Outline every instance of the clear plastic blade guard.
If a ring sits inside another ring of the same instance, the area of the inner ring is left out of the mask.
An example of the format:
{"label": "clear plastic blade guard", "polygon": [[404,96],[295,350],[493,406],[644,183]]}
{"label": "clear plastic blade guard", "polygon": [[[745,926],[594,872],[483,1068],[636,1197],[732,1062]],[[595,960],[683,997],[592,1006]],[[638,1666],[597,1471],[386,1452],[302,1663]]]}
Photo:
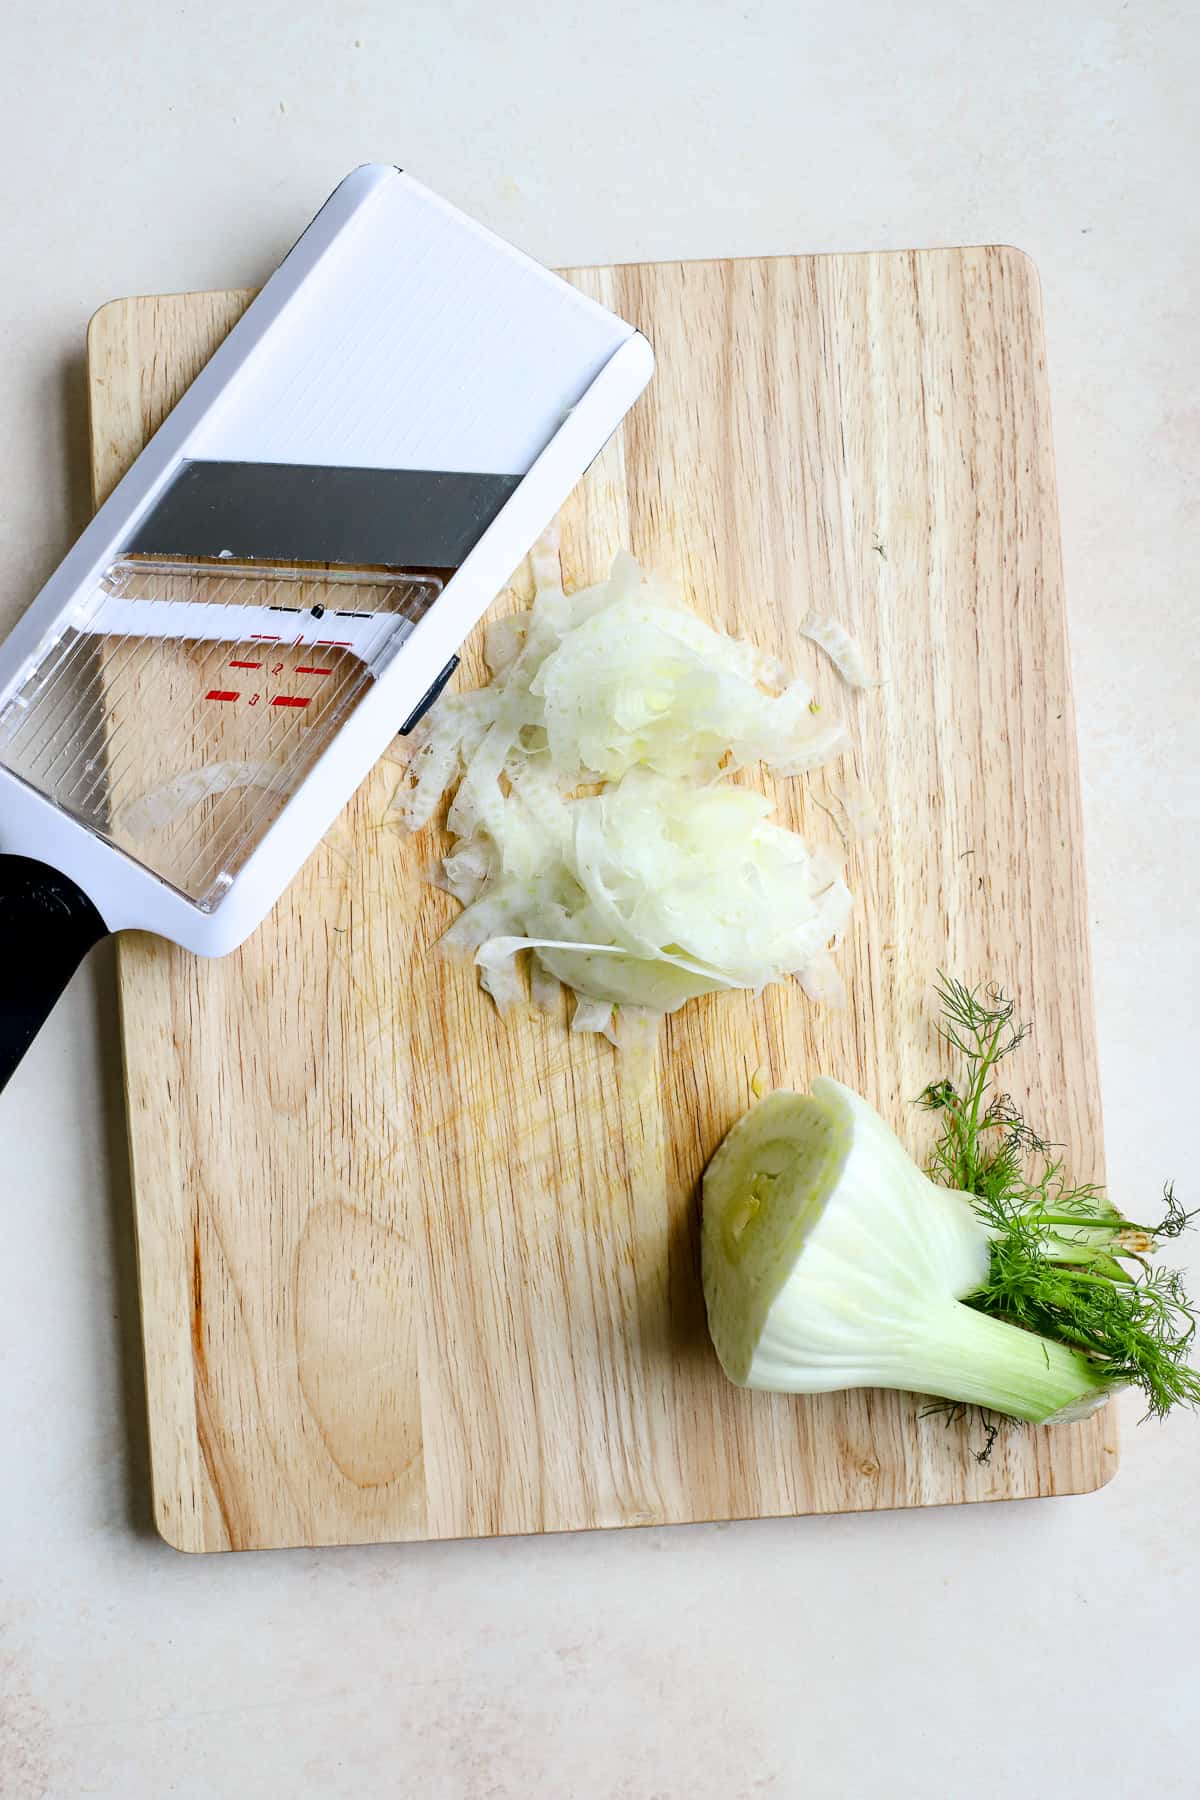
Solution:
{"label": "clear plastic blade guard", "polygon": [[214,911],[345,720],[378,680],[441,588],[441,580],[403,575],[256,567],[126,558],[113,564],[65,627],[48,642],[30,673],[0,711],[0,757],[5,767],[103,842],[126,853],[208,915]]}

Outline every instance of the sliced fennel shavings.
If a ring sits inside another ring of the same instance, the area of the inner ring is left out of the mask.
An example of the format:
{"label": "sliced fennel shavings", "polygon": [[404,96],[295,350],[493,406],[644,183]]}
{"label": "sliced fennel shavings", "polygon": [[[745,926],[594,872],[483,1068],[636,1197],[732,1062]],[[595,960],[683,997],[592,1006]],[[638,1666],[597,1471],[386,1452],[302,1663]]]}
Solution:
{"label": "sliced fennel shavings", "polygon": [[443,699],[423,727],[395,806],[403,825],[418,830],[452,790],[447,825],[454,838],[439,879],[465,908],[444,938],[448,947],[475,957],[482,984],[502,1009],[525,997],[516,959],[529,951],[534,1003],[553,1005],[559,982],[575,994],[574,1031],[602,1031],[621,1044],[645,1035],[657,1019],[700,994],[732,988],[758,989],[793,973],[814,998],[838,1000],[842,989],[829,949],[845,928],[852,902],[836,860],[772,821],[765,797],[724,777],[758,761],[785,777],[820,767],[849,748],[844,729],[812,706],[812,692],[756,647],[721,634],[682,608],[623,552],[605,583],[566,595],[552,541],[542,541],[530,557],[536,591],[531,609],[493,621],[484,640],[492,679],[484,689]]}

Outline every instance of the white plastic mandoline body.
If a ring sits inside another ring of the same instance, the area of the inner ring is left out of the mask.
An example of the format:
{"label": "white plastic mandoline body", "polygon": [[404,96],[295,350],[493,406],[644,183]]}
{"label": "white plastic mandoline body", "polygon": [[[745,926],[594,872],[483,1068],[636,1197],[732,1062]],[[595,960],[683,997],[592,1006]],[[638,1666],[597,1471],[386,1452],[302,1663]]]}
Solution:
{"label": "white plastic mandoline body", "polygon": [[204,955],[220,955],[236,947],[258,924],[615,429],[652,374],[653,354],[642,335],[394,169],[368,164],[344,180],[156,434],[0,649],[0,706],[25,680],[48,636],[78,610],[187,459],[521,474],[514,491],[239,869],[219,903],[207,912],[6,769],[0,767],[0,852],[32,856],[68,874],[86,891],[112,930],[142,927]]}

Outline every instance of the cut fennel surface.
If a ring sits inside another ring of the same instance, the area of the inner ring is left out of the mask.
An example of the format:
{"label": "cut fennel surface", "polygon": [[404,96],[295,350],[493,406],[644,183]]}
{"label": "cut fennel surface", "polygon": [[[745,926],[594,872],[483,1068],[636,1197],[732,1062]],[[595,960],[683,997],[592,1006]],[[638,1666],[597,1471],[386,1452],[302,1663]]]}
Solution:
{"label": "cut fennel surface", "polygon": [[1084,1417],[1107,1397],[1113,1385],[1089,1358],[1072,1349],[964,1304],[988,1279],[992,1238],[967,1195],[936,1185],[920,1170],[873,1108],[842,1084],[820,1077],[808,1097],[780,1091],[760,1102],[732,1129],[709,1164],[703,1183],[702,1270],[710,1333],[725,1373],[739,1385],[782,1392],[815,1393],[861,1387],[901,1388],[1042,1423]]}
{"label": "cut fennel surface", "polygon": [[551,1005],[560,981],[576,995],[574,1030],[601,1031],[623,1043],[696,995],[736,987],[754,990],[794,973],[812,998],[837,999],[842,990],[829,950],[847,922],[852,903],[837,860],[772,821],[766,798],[724,778],[734,769],[756,761],[785,776],[816,768],[848,747],[843,727],[811,709],[812,691],[758,649],[714,630],[678,605],[625,554],[618,556],[609,581],[568,596],[562,590],[556,556],[543,544],[533,554],[536,592],[531,610],[495,621],[487,633],[488,687],[443,700],[424,728],[395,804],[402,823],[414,830],[428,821],[447,789],[456,790],[446,822],[455,839],[440,878],[465,908],[445,937],[447,947],[475,956],[483,985],[502,1009],[525,996],[516,958],[529,950],[533,999]]}

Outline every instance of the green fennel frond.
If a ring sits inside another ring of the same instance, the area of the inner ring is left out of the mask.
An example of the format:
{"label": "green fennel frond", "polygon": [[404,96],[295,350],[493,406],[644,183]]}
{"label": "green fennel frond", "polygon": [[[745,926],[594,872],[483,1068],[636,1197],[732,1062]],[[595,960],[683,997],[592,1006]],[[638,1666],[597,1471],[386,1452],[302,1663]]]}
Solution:
{"label": "green fennel frond", "polygon": [[934,1401],[921,1409],[920,1417],[941,1417],[948,1429],[967,1420],[977,1419],[983,1435],[979,1446],[969,1451],[975,1462],[984,1467],[990,1464],[993,1452],[1004,1428],[1016,1426],[1017,1421],[1003,1415],[993,1415],[985,1408],[952,1401]]}
{"label": "green fennel frond", "polygon": [[984,1283],[967,1301],[974,1308],[1087,1354],[1114,1385],[1140,1388],[1150,1414],[1162,1416],[1176,1404],[1200,1404],[1200,1373],[1188,1361],[1198,1321],[1178,1271],[1150,1265],[1161,1240],[1178,1237],[1196,1215],[1184,1209],[1169,1183],[1163,1190],[1163,1218],[1149,1227],[1124,1218],[1096,1183],[1072,1185],[1052,1144],[1025,1120],[1009,1095],[996,1086],[996,1067],[1025,1041],[1029,1027],[1016,1021],[1013,1002],[1000,987],[975,988],[941,975],[937,984],[944,1042],[961,1057],[965,1069],[959,1083],[944,1077],[929,1084],[918,1099],[939,1117],[940,1130],[927,1165],[933,1179],[969,1195],[991,1238],[990,1270]]}

